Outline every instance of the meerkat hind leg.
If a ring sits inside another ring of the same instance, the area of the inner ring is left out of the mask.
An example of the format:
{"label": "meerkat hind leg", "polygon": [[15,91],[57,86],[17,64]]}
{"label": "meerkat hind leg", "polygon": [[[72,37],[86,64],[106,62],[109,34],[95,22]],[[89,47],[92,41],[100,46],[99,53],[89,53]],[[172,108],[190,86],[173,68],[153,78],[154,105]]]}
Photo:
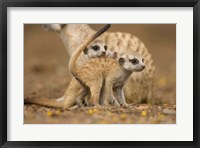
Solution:
{"label": "meerkat hind leg", "polygon": [[75,105],[76,105],[77,101],[83,99],[85,95],[86,91],[87,90],[83,87],[79,87],[78,89],[79,89],[78,91],[74,92],[74,88],[67,91],[67,93],[65,93],[65,98],[63,104],[63,109],[67,109]]}
{"label": "meerkat hind leg", "polygon": [[113,94],[113,87],[112,89],[113,85],[113,84],[109,82],[105,82],[105,84],[102,91],[102,96],[101,100],[102,98],[102,103],[107,106],[108,105],[111,103],[111,104],[116,106],[120,106],[116,99],[115,98]]}
{"label": "meerkat hind leg", "polygon": [[90,103],[91,93],[89,91],[88,93],[84,99],[83,103],[85,107],[86,106],[90,106],[91,104]]}
{"label": "meerkat hind leg", "polygon": [[88,105],[88,100],[90,99],[88,99],[90,96],[89,89],[87,88],[84,93],[84,94],[79,96],[78,98],[77,96],[76,103],[79,107],[84,107],[82,106]]}
{"label": "meerkat hind leg", "polygon": [[91,97],[90,100],[90,104],[97,106],[100,106],[99,101],[101,88],[102,86],[102,79],[101,78],[96,81],[93,81],[89,82],[87,86],[90,88]]}
{"label": "meerkat hind leg", "polygon": [[80,98],[79,96],[76,100],[76,104],[78,107],[82,107],[83,105],[83,101],[82,97]]}

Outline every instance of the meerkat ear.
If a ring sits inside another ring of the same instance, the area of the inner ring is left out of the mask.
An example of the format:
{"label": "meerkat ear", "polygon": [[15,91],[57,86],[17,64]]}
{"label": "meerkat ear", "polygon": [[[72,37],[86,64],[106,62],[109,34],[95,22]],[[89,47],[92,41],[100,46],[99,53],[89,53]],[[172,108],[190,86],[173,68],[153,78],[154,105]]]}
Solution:
{"label": "meerkat ear", "polygon": [[121,57],[121,59],[120,57],[118,61],[121,66],[125,61],[124,58]]}
{"label": "meerkat ear", "polygon": [[83,50],[84,54],[86,54],[88,53],[88,48],[87,47]]}

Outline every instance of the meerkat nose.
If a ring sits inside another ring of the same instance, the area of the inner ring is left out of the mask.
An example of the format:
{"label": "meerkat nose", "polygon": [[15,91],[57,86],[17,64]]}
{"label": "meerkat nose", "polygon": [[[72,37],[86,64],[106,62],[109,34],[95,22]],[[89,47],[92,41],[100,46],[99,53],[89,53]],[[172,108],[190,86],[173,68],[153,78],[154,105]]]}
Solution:
{"label": "meerkat nose", "polygon": [[143,64],[142,69],[145,69],[145,65],[144,66]]}
{"label": "meerkat nose", "polygon": [[103,54],[105,55],[106,53],[104,50]]}

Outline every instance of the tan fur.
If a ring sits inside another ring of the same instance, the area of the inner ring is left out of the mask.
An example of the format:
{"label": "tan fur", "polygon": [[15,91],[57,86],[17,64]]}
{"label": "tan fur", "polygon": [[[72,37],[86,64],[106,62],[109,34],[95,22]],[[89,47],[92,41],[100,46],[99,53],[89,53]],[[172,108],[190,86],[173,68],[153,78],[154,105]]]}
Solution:
{"label": "tan fur", "polygon": [[111,58],[105,57],[101,57],[99,58],[95,58],[90,60],[90,62],[85,63],[81,68],[81,69],[77,71],[77,75],[82,81],[85,85],[89,87],[91,95],[90,103],[94,105],[98,106],[99,102],[100,94],[101,90],[103,87],[103,83],[105,83],[105,87],[106,87],[102,94],[107,102],[112,95],[113,97],[112,92],[113,83],[117,81],[117,80],[121,75],[121,69],[117,61]]}
{"label": "tan fur", "polygon": [[[142,55],[145,60],[146,69],[139,73],[133,73],[131,77],[125,85],[124,89],[124,93],[126,97],[126,101],[129,103],[136,102],[140,103],[144,99],[150,99],[151,95],[152,81],[154,76],[155,70],[155,69],[151,55],[148,51],[143,42],[133,35],[128,33],[118,32],[107,32],[103,34],[102,34],[100,38],[102,40],[108,45],[111,51],[115,51],[119,54],[117,55],[119,56],[130,51],[134,51]],[[64,43],[66,47],[66,51],[71,55],[77,48],[87,37],[92,35],[95,31],[88,25],[84,24],[69,24],[64,26],[63,27],[60,31],[59,29],[59,34]],[[78,65],[82,65],[86,61],[87,61],[85,57],[81,55],[78,59]]]}
{"label": "tan fur", "polygon": [[62,99],[62,101],[56,101],[56,99],[48,99],[43,97],[31,98],[25,98],[25,103],[37,104],[38,105],[49,107],[53,107],[62,109],[65,105],[65,109],[66,109],[74,105],[75,105],[77,99],[79,99],[79,97],[82,97],[87,94],[85,87],[84,87],[74,78],[73,77],[68,86],[68,87],[65,92],[64,97],[65,102],[64,104]]}
{"label": "tan fur", "polygon": [[93,35],[83,42],[80,46],[81,47],[78,47],[74,53],[73,53],[71,58],[70,59],[69,65],[69,69],[71,73],[75,78],[76,76],[77,67],[76,64],[77,58],[78,58],[83,50],[93,41],[103,33],[109,29],[110,27],[109,23],[108,25],[106,25]]}

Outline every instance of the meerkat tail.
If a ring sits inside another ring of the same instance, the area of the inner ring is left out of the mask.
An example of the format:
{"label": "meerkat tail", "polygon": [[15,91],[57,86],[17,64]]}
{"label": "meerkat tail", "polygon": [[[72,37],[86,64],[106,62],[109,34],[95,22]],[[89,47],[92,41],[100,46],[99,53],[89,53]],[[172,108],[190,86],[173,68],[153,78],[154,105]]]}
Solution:
{"label": "meerkat tail", "polygon": [[89,38],[81,44],[81,45],[75,52],[70,59],[69,64],[69,71],[70,71],[72,75],[76,77],[76,62],[78,57],[81,53],[87,46],[89,44],[98,37],[110,28],[110,26],[112,25],[108,24],[106,25],[97,32],[91,37]]}
{"label": "meerkat tail", "polygon": [[40,98],[36,98],[32,99],[26,99],[25,98],[24,103],[29,103],[38,105],[42,106],[51,107],[58,108],[62,109],[63,105],[63,102],[61,101],[57,101],[54,99]]}

